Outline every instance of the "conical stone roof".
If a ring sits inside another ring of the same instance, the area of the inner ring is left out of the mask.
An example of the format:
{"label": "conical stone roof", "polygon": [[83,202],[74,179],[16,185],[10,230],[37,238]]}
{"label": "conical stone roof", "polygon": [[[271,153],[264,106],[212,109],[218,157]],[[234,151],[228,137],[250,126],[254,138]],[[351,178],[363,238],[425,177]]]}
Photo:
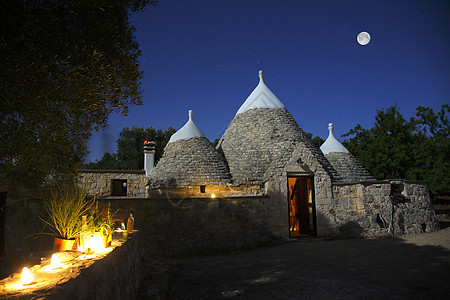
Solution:
{"label": "conical stone roof", "polygon": [[375,179],[357,160],[333,135],[333,124],[329,122],[328,130],[329,128],[329,135],[326,141],[321,145],[320,149],[324,154],[326,158],[331,164],[333,167],[339,174],[343,181],[352,182],[371,181]]}
{"label": "conical stone roof", "polygon": [[[159,162],[149,174],[149,184],[150,188],[178,187],[189,187],[203,185],[208,185],[225,186],[230,183],[230,175],[222,155],[216,150],[208,139],[203,134],[199,135],[198,132],[202,133],[192,121],[192,113],[190,110],[188,123],[172,136],[169,142],[166,146],[163,154]],[[191,130],[192,123],[198,130]]]}
{"label": "conical stone roof", "polygon": [[[292,157],[293,151],[299,149],[309,161],[314,161],[320,164],[334,180],[339,180],[339,176],[322,154],[313,144],[281,102],[280,104],[262,107],[244,104],[253,97],[250,96],[241,107],[219,142],[217,148],[222,151],[228,164],[231,176],[234,184],[253,183],[263,183],[280,171]],[[260,84],[255,90],[261,89],[262,76],[260,74]],[[258,103],[258,100],[251,103]],[[254,95],[255,91],[250,94]]]}

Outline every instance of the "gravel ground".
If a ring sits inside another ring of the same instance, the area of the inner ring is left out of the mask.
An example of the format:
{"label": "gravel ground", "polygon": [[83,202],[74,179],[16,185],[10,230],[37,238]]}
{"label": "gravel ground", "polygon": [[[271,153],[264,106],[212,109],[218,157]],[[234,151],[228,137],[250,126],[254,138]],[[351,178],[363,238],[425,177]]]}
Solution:
{"label": "gravel ground", "polygon": [[[159,264],[159,269],[164,269],[168,279],[167,289],[161,291],[170,299],[217,299],[230,298],[253,299],[432,299],[450,299],[450,227],[436,232],[382,239],[312,240],[296,240],[290,243],[231,254],[180,259]],[[149,286],[148,295],[155,293]]]}

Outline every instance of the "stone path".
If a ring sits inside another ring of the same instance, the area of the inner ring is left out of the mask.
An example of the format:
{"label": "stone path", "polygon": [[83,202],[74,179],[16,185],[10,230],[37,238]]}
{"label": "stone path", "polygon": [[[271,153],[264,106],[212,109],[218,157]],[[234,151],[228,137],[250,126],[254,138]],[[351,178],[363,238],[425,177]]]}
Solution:
{"label": "stone path", "polygon": [[450,228],[432,233],[408,236],[401,238],[337,240],[322,240],[296,241],[291,243],[225,255],[179,259],[159,265],[168,275],[162,284],[168,287],[160,291],[169,299],[218,299],[229,298],[252,299],[428,299],[448,299],[450,292]]}

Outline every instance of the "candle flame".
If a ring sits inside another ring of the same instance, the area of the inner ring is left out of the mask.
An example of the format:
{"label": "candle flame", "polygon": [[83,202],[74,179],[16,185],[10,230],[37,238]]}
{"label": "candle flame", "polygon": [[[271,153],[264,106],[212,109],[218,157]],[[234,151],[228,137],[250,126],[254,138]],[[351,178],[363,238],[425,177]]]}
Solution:
{"label": "candle flame", "polygon": [[22,276],[21,281],[22,285],[27,285],[33,282],[34,278],[33,276],[27,267],[24,267],[22,271]]}
{"label": "candle flame", "polygon": [[216,197],[214,193],[212,193],[211,196],[211,198],[215,198]]}

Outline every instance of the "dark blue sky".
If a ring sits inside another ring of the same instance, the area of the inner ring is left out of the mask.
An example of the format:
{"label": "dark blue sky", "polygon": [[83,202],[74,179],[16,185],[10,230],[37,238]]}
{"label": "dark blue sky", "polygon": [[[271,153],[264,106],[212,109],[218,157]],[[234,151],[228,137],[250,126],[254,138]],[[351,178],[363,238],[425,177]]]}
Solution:
{"label": "dark blue sky", "polygon": [[[442,104],[450,104],[450,1],[337,1],[254,1],[250,0],[206,1],[161,1],[157,7],[149,7],[143,12],[133,14],[131,20],[143,53],[139,63],[144,73],[144,105],[131,108],[128,117],[111,115],[108,130],[94,134],[89,143],[90,154],[87,160],[100,159],[105,151],[116,152],[116,142],[123,127],[152,127],[166,129],[171,126],[178,130],[188,120],[188,109],[194,110],[194,121],[211,141],[221,136],[239,108],[258,83],[258,70],[264,70],[266,84],[283,103],[303,129],[325,139],[328,135],[327,124],[333,121],[337,139],[359,123],[365,128],[372,127],[376,111],[397,104],[405,119],[414,116],[416,107],[420,105],[439,110]],[[367,46],[360,46],[355,37],[362,31],[370,32],[371,40]]]}

